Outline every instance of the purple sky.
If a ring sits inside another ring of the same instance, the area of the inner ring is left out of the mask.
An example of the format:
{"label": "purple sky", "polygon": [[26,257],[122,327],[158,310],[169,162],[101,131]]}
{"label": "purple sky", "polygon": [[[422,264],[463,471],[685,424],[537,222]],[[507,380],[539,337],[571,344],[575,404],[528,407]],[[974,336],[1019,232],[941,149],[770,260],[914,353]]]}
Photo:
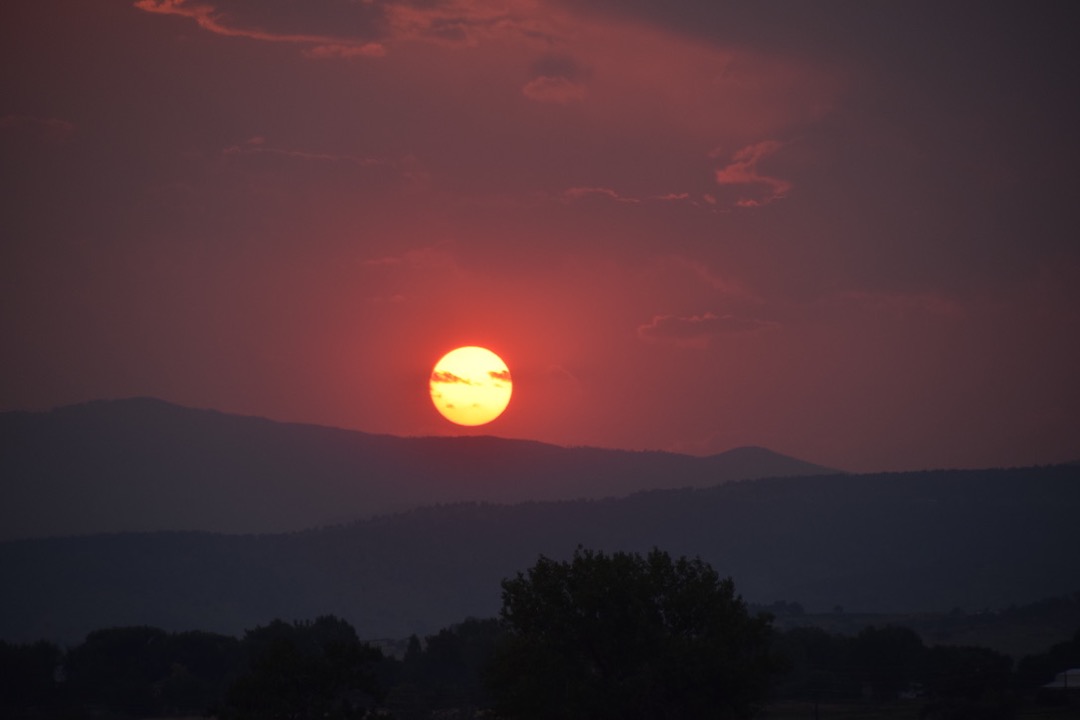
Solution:
{"label": "purple sky", "polygon": [[[1080,180],[1080,98],[1071,3],[598,1],[513,0],[8,0],[0,11],[0,238],[0,409],[40,409],[92,399],[147,395],[198,407],[402,435],[479,432],[566,444],[710,454],[748,443],[855,471],[1049,463],[1080,459]],[[464,343],[490,346],[511,368],[515,394],[504,416],[476,431],[449,426],[428,400],[427,376],[442,353]]]}

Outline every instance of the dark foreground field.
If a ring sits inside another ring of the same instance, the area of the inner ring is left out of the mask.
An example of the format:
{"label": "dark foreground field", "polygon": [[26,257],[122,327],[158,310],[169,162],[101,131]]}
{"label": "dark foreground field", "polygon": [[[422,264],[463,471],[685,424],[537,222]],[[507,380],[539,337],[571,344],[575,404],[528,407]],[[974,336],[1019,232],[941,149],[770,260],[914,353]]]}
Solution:
{"label": "dark foreground field", "polygon": [[1080,707],[1077,703],[1058,705],[1021,704],[1013,714],[996,714],[994,709],[967,711],[961,710],[955,715],[934,715],[927,712],[928,704],[923,698],[883,703],[833,703],[816,705],[811,702],[791,702],[771,704],[758,716],[758,720],[926,720],[943,717],[971,720],[988,720],[1005,717],[1011,720],[1076,720],[1080,715]]}

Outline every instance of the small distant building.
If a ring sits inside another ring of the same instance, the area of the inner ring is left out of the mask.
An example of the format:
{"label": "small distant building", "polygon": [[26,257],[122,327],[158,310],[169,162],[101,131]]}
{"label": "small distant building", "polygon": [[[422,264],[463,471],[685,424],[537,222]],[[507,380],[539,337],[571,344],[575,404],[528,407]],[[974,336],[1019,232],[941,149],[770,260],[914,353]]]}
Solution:
{"label": "small distant building", "polygon": [[1036,695],[1036,703],[1059,706],[1080,707],[1080,668],[1072,668],[1057,674],[1054,680],[1040,687]]}
{"label": "small distant building", "polygon": [[1080,668],[1074,668],[1058,673],[1053,681],[1042,686],[1044,689],[1051,690],[1060,691],[1064,690],[1080,692]]}

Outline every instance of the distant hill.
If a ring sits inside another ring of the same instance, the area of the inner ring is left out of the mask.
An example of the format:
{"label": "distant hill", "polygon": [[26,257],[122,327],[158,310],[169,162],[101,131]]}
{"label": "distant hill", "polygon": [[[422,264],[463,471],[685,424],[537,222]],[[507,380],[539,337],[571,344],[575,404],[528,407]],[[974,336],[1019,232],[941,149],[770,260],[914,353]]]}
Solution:
{"label": "distant hill", "polygon": [[235,633],[277,617],[300,620],[331,612],[348,620],[365,639],[394,638],[433,632],[468,616],[492,616],[500,605],[500,580],[532,565],[539,554],[565,559],[579,543],[592,549],[645,551],[655,546],[677,555],[700,556],[735,581],[737,590],[750,602],[793,601],[818,614],[843,605],[847,612],[904,613],[1005,607],[1076,592],[1080,581],[1080,467],[1061,467],[778,478],[728,483],[709,488],[651,491],[619,499],[495,505],[468,503],[423,508],[330,528],[287,534],[238,536],[200,533],[142,533],[0,542],[0,638],[23,641],[44,638],[78,642],[88,630],[114,625],[149,624],[171,630],[198,629]]}
{"label": "distant hill", "polygon": [[310,425],[292,424],[181,407],[152,399],[89,402],[41,413],[17,412],[0,413],[0,540],[123,531],[189,530],[248,533],[294,531],[433,504],[461,501],[512,502],[624,496],[640,490],[708,486],[742,479],[836,472],[759,448],[743,448],[706,458],[674,454],[560,447],[536,442],[489,437],[403,438]]}

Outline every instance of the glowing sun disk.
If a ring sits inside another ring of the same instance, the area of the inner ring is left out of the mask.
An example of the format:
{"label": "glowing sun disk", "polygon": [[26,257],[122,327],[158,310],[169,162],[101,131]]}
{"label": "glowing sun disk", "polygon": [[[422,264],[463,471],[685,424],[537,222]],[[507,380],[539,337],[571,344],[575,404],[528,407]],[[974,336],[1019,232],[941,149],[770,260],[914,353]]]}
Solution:
{"label": "glowing sun disk", "polygon": [[459,347],[445,355],[435,365],[429,378],[429,388],[432,401],[439,413],[452,422],[466,426],[475,426],[489,423],[503,413],[509,402],[512,391],[512,380],[508,367],[498,355],[485,348],[473,346]]}

